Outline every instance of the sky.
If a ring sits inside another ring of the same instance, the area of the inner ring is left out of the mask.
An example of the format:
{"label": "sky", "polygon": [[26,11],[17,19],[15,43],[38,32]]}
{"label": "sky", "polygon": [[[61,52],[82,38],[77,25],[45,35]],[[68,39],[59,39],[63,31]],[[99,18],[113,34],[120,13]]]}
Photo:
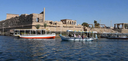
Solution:
{"label": "sky", "polygon": [[112,27],[115,23],[128,23],[128,0],[0,0],[0,21],[6,19],[6,15],[7,13],[14,14],[20,14],[18,15],[25,14],[29,14],[36,13],[38,14],[42,12],[44,7],[45,7],[45,20],[60,21],[62,19],[69,19],[76,20],[77,22],[77,24],[83,24],[81,23],[86,22],[90,24],[94,24],[94,20],[95,20],[99,23],[104,24],[107,26],[111,26],[112,23]]}

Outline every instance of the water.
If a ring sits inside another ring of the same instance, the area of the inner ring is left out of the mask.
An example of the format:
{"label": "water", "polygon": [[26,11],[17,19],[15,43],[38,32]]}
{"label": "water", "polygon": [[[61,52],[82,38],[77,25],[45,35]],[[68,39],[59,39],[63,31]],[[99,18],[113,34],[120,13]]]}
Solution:
{"label": "water", "polygon": [[128,59],[128,40],[110,39],[101,39],[96,41],[88,42],[68,42],[60,41],[62,40],[58,38],[56,39],[47,39],[43,40],[39,39],[38,40],[26,39],[18,39],[14,37],[8,36],[0,36],[0,61],[127,61]]}

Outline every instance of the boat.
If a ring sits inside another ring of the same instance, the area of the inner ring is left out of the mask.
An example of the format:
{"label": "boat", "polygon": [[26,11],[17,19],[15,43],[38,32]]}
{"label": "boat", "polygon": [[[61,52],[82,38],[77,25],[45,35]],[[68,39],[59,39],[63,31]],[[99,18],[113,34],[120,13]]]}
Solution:
{"label": "boat", "polygon": [[[63,35],[61,34],[59,35],[62,41],[91,41],[99,39],[97,38],[97,34],[95,34],[95,37],[96,38],[92,37],[85,37],[87,38],[78,37],[74,36],[76,37],[65,36],[61,36]],[[89,33],[91,32],[85,31],[77,31],[67,30],[68,36],[69,34],[69,32],[73,32],[82,34],[85,33]],[[94,33],[92,34],[97,33],[96,31],[91,33]],[[93,35],[93,36],[94,36],[94,35]]]}
{"label": "boat", "polygon": [[20,38],[31,39],[55,39],[55,34],[53,33],[54,34],[49,34],[37,35],[19,35]]}
{"label": "boat", "polygon": [[126,36],[118,36],[120,37],[116,36],[111,36],[107,38],[110,39],[128,39],[128,37]]}
{"label": "boat", "polygon": [[[17,30],[18,29],[14,30],[15,31],[19,31],[15,33],[16,32],[14,32],[14,36],[18,36],[19,38],[30,39],[55,39],[56,34],[54,33],[47,34],[46,30],[42,29],[44,30],[40,29],[42,30],[37,29],[39,30],[33,30],[31,29],[27,30],[29,29],[25,30],[22,30],[24,29],[20,30],[19,29]],[[26,35],[26,31],[29,33],[27,34]],[[36,32],[33,34],[32,31]],[[24,33],[23,35],[21,32],[21,31]],[[40,31],[40,34],[37,32]]]}
{"label": "boat", "polygon": [[109,39],[128,39],[128,35],[127,37],[126,34],[118,33],[114,34],[112,34],[107,37]]}
{"label": "boat", "polygon": [[104,32],[100,34],[100,38],[107,38],[109,36],[107,35],[111,33]]}
{"label": "boat", "polygon": [[113,37],[115,36],[111,37],[108,37],[108,39],[128,39],[128,37],[124,36],[118,37]]}
{"label": "boat", "polygon": [[83,38],[85,39],[74,37],[70,37],[62,36],[61,34],[59,35],[62,41],[93,41],[95,39],[91,38]]}

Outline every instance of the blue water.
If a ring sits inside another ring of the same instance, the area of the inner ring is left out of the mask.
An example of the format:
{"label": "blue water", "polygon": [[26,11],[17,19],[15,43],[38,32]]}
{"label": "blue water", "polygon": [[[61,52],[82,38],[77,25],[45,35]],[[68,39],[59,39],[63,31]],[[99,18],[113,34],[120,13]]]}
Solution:
{"label": "blue water", "polygon": [[14,37],[8,36],[0,36],[0,61],[127,61],[128,59],[128,40],[112,39],[100,39],[96,41],[88,42],[68,42],[60,41],[62,40],[58,38],[56,39],[46,39],[44,40],[40,39],[36,40],[30,39],[18,39]]}

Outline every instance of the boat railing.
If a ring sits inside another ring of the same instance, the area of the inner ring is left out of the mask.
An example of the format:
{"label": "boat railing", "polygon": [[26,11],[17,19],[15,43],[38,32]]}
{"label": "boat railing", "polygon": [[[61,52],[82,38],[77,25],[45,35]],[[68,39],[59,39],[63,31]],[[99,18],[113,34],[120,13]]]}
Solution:
{"label": "boat railing", "polygon": [[[51,35],[51,34],[21,34],[24,35]],[[54,35],[56,34],[54,33],[52,33],[52,35]],[[18,34],[16,35],[21,35],[19,34]]]}
{"label": "boat railing", "polygon": [[[12,35],[16,36],[27,35],[57,35],[54,33],[49,32],[51,33],[49,33],[45,30],[41,29],[39,30],[40,32],[38,34],[38,30],[39,29],[35,30],[29,29],[31,30],[22,30],[22,33],[21,30],[14,30],[14,34]],[[35,33],[31,33],[34,31],[35,31]],[[27,31],[29,32],[26,32]],[[43,32],[44,32],[44,33],[43,34]]]}

